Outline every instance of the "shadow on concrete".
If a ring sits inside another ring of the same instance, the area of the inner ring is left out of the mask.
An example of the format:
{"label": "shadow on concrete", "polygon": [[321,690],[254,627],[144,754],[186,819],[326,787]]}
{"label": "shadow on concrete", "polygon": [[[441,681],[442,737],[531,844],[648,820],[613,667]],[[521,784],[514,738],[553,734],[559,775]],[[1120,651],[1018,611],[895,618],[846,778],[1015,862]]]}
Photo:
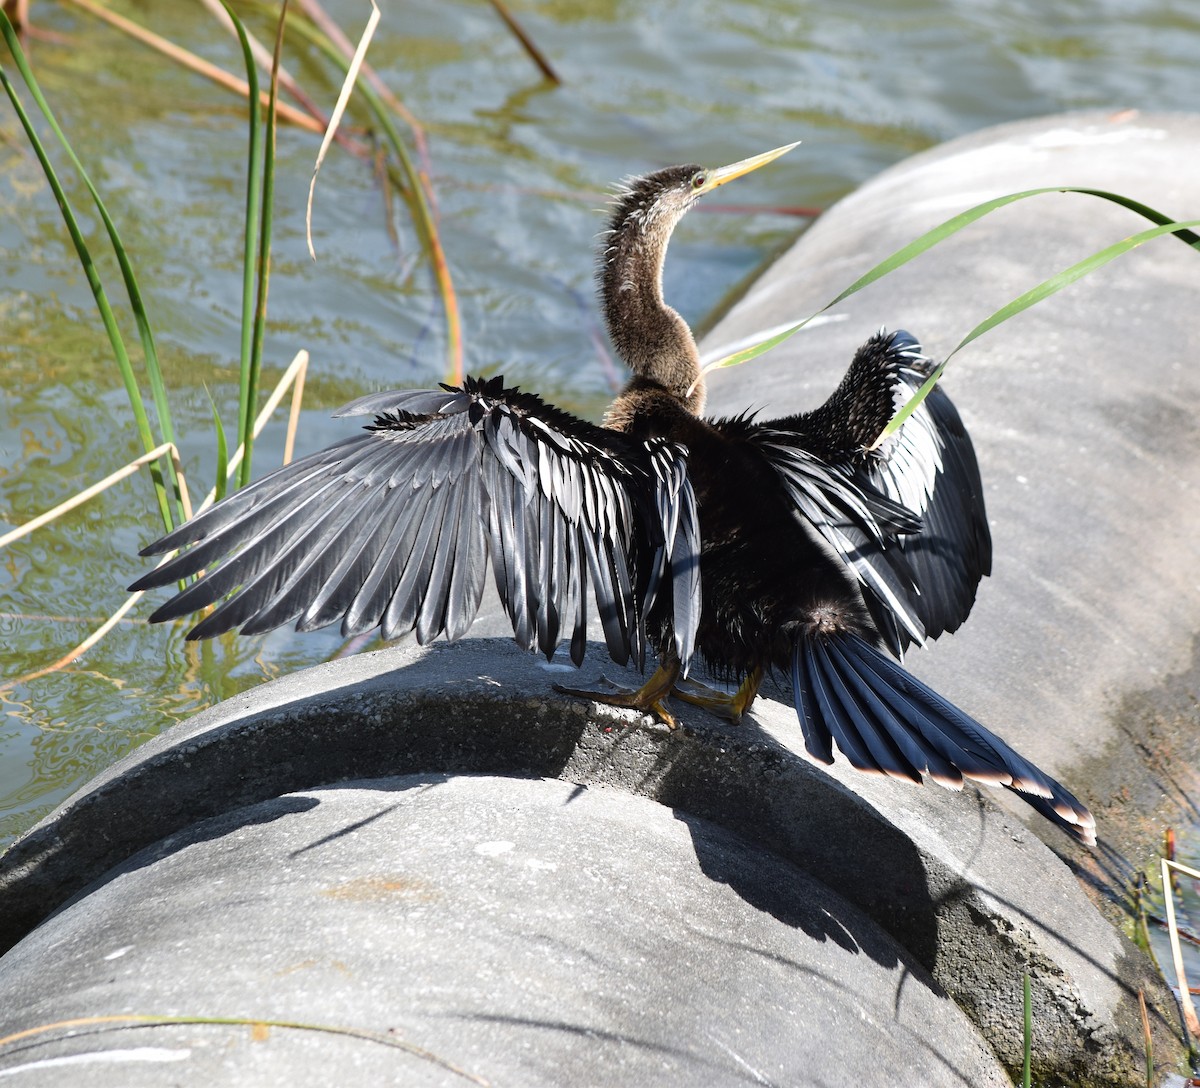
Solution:
{"label": "shadow on concrete", "polygon": [[894,966],[898,961],[894,947],[878,939],[878,931],[874,926],[865,928],[837,917],[829,907],[802,901],[790,894],[789,881],[780,877],[779,868],[792,868],[790,863],[776,856],[776,867],[762,866],[762,855],[755,856],[753,865],[745,864],[745,852],[738,850],[739,840],[708,821],[677,810],[675,816],[688,827],[700,867],[709,879],[728,886],[750,906],[769,914],[782,924],[801,930],[812,939],[823,942],[829,939],[848,952],[866,954],[885,967]]}
{"label": "shadow on concrete", "polygon": [[557,777],[587,724],[583,711],[537,720],[526,697],[448,698],[437,693],[407,694],[398,705],[385,680],[374,679],[324,690],[211,728],[193,729],[171,730],[113,767],[52,815],[53,831],[36,827],[13,846],[0,862],[0,951],[8,949],[47,915],[136,852],[202,821],[277,796],[342,781],[422,772],[473,773]]}

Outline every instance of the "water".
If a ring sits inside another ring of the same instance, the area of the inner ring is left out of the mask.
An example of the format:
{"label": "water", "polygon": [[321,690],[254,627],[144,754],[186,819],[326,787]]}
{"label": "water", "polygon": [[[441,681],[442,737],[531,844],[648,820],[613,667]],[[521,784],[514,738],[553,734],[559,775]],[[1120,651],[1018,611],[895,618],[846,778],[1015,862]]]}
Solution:
{"label": "water", "polygon": [[[778,0],[714,3],[530,0],[517,13],[565,80],[557,89],[543,80],[485,3],[391,4],[369,56],[391,87],[428,128],[443,238],[462,306],[468,371],[502,373],[574,411],[598,415],[615,381],[592,302],[591,254],[607,184],[620,176],[686,160],[714,166],[800,138],[805,145],[783,161],[724,190],[680,226],[667,267],[667,297],[698,326],[805,222],[779,209],[827,205],[889,164],[940,141],[1001,121],[1075,108],[1193,109],[1200,100],[1200,19],[1169,0],[1028,0],[998,9],[964,0],[822,4]],[[235,403],[244,122],[232,97],[70,8],[37,4],[36,25],[61,37],[34,41],[31,53],[44,90],[106,199],[136,265],[159,341],[193,490],[206,490],[215,464],[209,396],[229,422]],[[402,209],[395,214],[396,246],[370,165],[335,149],[321,172],[314,214],[315,265],[305,253],[303,211],[317,138],[287,127],[280,134],[268,385],[301,346],[313,354],[299,446],[304,453],[345,434],[328,410],[371,388],[434,383],[445,371],[443,328],[431,282]],[[123,390],[89,292],[39,167],[6,104],[0,120],[0,533],[54,505],[139,454]],[[241,689],[331,656],[342,644],[333,632],[184,644],[182,627],[149,628],[144,604],[83,659],[67,669],[0,691],[0,848],[103,767],[167,725]],[[135,551],[157,534],[148,482],[139,476],[0,555],[0,676],[14,679],[56,660],[124,601],[123,587],[144,569]],[[232,44],[197,5],[135,5],[130,15],[231,70],[240,64]],[[337,91],[326,67],[296,39],[285,61],[313,97],[328,107]],[[90,245],[103,252],[102,230],[79,183],[68,183]],[[274,424],[258,448],[258,470],[279,463],[283,427]],[[362,3],[328,5],[353,38],[367,17]],[[119,283],[107,258],[100,265],[115,298]]]}
{"label": "water", "polygon": [[[1179,941],[1180,958],[1194,1007],[1200,1004],[1200,942],[1200,880],[1191,874],[1200,871],[1200,853],[1192,836],[1182,843],[1178,859],[1187,869],[1173,871],[1171,895]],[[1180,989],[1171,940],[1162,879],[1159,864],[1144,872],[1145,884],[1139,901],[1146,920],[1144,936],[1161,973],[1178,997]],[[1163,850],[1169,857],[1168,846],[1164,844]]]}

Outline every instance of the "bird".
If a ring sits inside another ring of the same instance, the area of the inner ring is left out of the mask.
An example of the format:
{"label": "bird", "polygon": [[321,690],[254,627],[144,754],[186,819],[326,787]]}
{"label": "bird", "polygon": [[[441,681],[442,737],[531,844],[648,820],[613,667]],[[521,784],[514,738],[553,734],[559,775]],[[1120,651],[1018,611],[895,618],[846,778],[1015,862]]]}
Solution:
{"label": "bird", "polygon": [[[1052,822],[1088,845],[1095,842],[1095,818],[1068,790],[902,666],[903,652],[962,625],[992,564],[992,549],[978,462],[960,415],[939,383],[891,436],[880,439],[890,420],[932,374],[933,364],[909,332],[879,330],[859,348],[837,389],[817,408],[781,418],[704,417],[705,381],[692,329],[663,298],[662,274],[669,241],[678,222],[703,196],[792,150],[794,143],[717,169],[683,164],[625,180],[617,187],[595,257],[598,298],[611,343],[631,374],[599,424],[588,422],[496,377],[467,377],[460,385],[369,393],[338,410],[337,417],[372,417],[358,433],[256,480],[142,550],[145,557],[180,551],[129,587],[145,590],[195,578],[149,617],[163,623],[214,606],[187,634],[193,640],[236,630],[252,635],[290,623],[303,632],[338,622],[347,637],[379,628],[385,640],[413,632],[420,643],[463,636],[479,611],[489,569],[518,645],[552,657],[565,638],[576,666],[584,657],[592,603],[611,659],[645,671],[648,650],[658,663],[640,686],[598,691],[555,685],[568,695],[641,710],[675,728],[674,698],[741,722],[768,674],[789,681],[807,756],[828,766],[837,748],[856,769],[920,784],[926,777],[956,790],[967,780],[1010,789]],[[694,656],[732,693],[688,678]]]}

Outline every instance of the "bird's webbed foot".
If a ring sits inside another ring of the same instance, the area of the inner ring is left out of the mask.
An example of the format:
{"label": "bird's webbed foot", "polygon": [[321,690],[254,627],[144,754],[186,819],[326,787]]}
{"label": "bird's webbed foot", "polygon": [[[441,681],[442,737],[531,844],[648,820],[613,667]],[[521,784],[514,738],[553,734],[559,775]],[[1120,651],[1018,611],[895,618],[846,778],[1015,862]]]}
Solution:
{"label": "bird's webbed foot", "polygon": [[602,677],[612,688],[611,692],[572,688],[557,684],[553,685],[554,690],[560,693],[617,707],[633,709],[652,714],[671,729],[676,729],[679,724],[665,706],[665,700],[672,692],[680,667],[677,661],[659,666],[641,688],[633,689],[615,684]]}
{"label": "bird's webbed foot", "polygon": [[739,725],[743,715],[748,711],[756,696],[763,677],[762,668],[753,670],[734,693],[729,693],[717,690],[697,681],[689,680],[676,681],[671,693],[683,701],[705,708],[710,712]]}

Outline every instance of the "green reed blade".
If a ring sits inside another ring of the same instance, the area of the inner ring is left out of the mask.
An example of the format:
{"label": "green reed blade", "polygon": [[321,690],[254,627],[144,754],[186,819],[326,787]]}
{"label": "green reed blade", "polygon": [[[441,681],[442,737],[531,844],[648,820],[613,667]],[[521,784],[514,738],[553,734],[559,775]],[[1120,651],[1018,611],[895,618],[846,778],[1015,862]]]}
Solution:
{"label": "green reed blade", "polygon": [[244,456],[239,472],[239,487],[250,483],[254,435],[253,424],[261,370],[269,284],[276,141],[276,127],[281,55],[288,0],[283,0],[280,10],[271,70],[269,101],[263,145],[257,271],[253,332],[247,390],[248,413],[241,439],[244,449]]}
{"label": "green reed blade", "polygon": [[[973,328],[946,356],[931,376],[893,418],[880,436],[879,443],[897,431],[933,388],[949,361],[957,352],[980,336],[1108,263],[1117,257],[1153,239],[1170,233],[1181,238],[1192,233],[1187,228],[1200,225],[1199,219],[1180,222],[1167,221],[1161,225],[1128,237],[1074,264],[1027,291],[1000,308]],[[1196,247],[1200,242],[1200,237],[1193,235],[1198,240],[1188,243]]]}
{"label": "green reed blade", "polygon": [[[249,92],[247,96],[248,112],[247,182],[244,224],[241,330],[239,365],[239,393],[237,433],[239,442],[245,442],[252,429],[254,412],[251,395],[256,298],[256,277],[260,231],[260,206],[263,167],[262,134],[259,100],[260,93],[256,66],[244,26],[226,0],[221,1],[231,19],[241,47]],[[225,461],[217,466],[220,473],[225,471]]]}
{"label": "green reed blade", "polygon": [[1027,970],[1023,974],[1023,1067],[1022,1084],[1023,1088],[1030,1088],[1031,1082],[1032,1030],[1032,1013],[1031,984],[1029,974]]}
{"label": "green reed blade", "polygon": [[[959,231],[995,210],[1027,198],[1049,193],[1073,193],[1095,197],[1120,205],[1160,225],[1172,225],[1172,218],[1140,202],[1119,194],[1097,189],[1070,187],[1043,187],[1005,195],[979,204],[950,218],[901,248],[879,263],[807,318],[786,330],[765,340],[710,364],[707,369],[730,367],[749,361],[784,342],[819,315],[912,260]],[[1200,247],[1200,236],[1187,229],[1178,228],[1170,231],[1191,247]]]}
{"label": "green reed blade", "polygon": [[205,391],[209,401],[217,447],[217,467],[215,478],[213,503],[218,502],[226,495],[228,479],[228,448],[227,435],[215,402],[206,384]]}
{"label": "green reed blade", "polygon": [[[963,347],[996,326],[1129,251],[1153,239],[1169,233],[1180,237],[1192,233],[1185,228],[1200,226],[1200,219],[1180,222],[1166,221],[1161,225],[1128,237],[1080,261],[1019,296],[996,311],[967,334],[946,357],[947,360]],[[1192,245],[1200,248],[1200,238],[1197,239]]]}
{"label": "green reed blade", "polygon": [[[151,329],[139,287],[117,230],[98,191],[71,146],[43,95],[29,66],[11,23],[0,9],[0,29],[25,83],[42,113],[91,194],[116,254],[138,329],[161,432],[165,441],[175,442],[174,431]],[[96,268],[80,232],[73,212],[45,150],[7,77],[0,70],[0,76],[51,187],[94,295],[124,382],[140,437],[147,452],[162,444],[154,437],[129,356]],[[163,481],[164,470],[171,482],[178,521],[182,522],[183,514],[179,499],[179,484],[170,458],[161,458],[151,472],[164,524],[168,530],[173,527],[170,503]]]}

